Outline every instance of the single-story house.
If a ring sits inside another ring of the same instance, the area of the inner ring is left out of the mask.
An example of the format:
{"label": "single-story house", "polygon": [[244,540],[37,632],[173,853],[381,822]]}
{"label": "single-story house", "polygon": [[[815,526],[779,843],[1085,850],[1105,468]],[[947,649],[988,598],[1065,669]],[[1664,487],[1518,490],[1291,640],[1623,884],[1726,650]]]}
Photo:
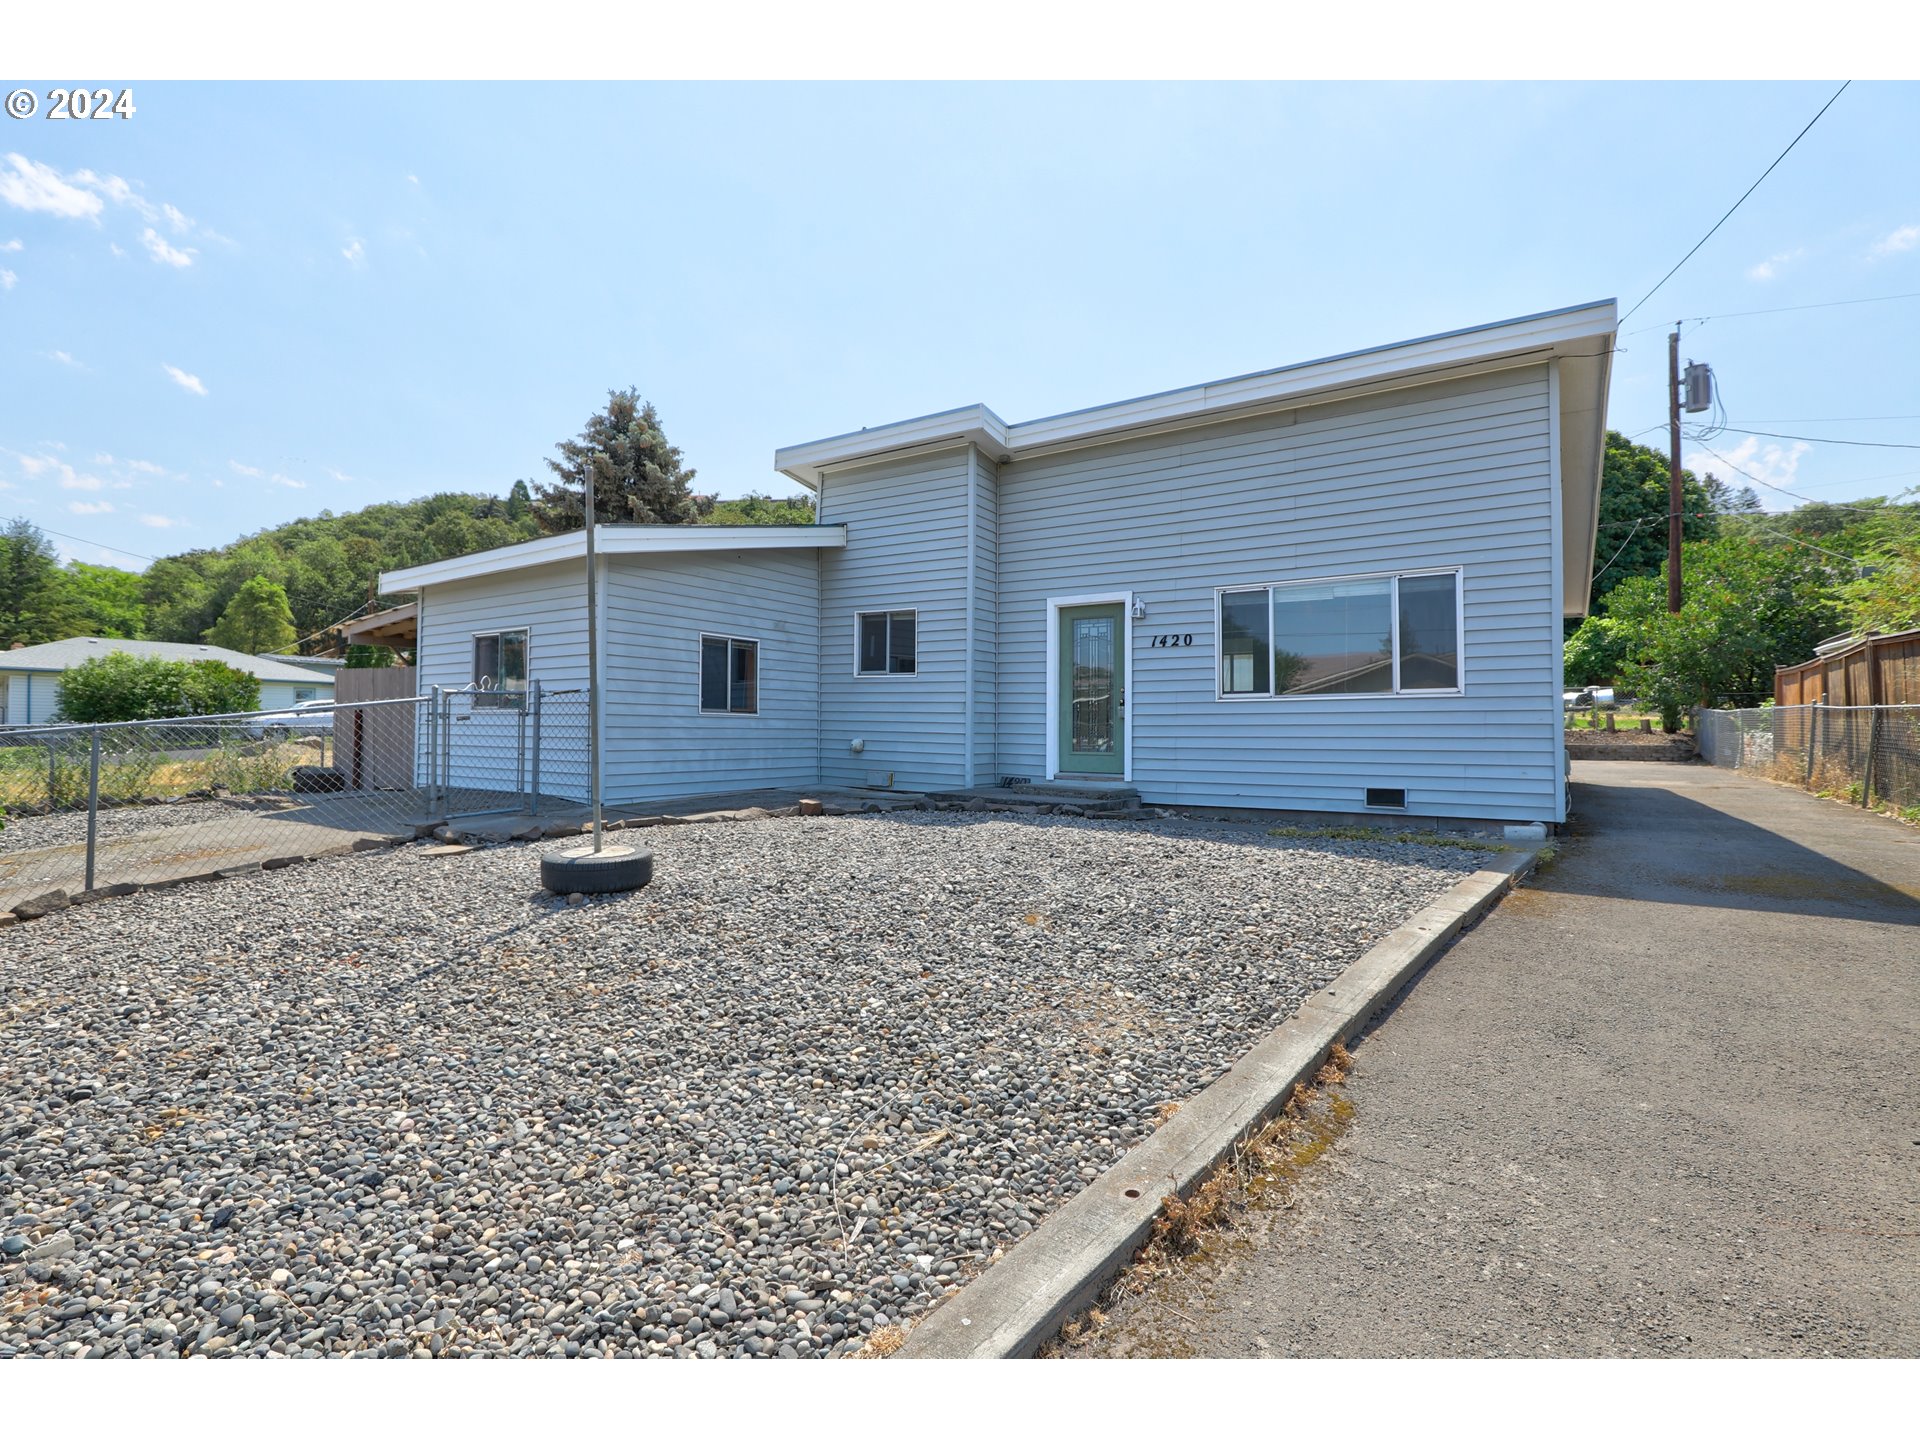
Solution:
{"label": "single-story house", "polygon": [[260,682],[260,709],[278,710],[303,701],[331,699],[334,687],[333,676],[275,658],[250,655],[213,645],[91,637],[73,638],[0,652],[0,724],[13,726],[55,723],[60,675],[68,669],[114,651],[169,660],[217,660],[256,676]]}
{"label": "single-story house", "polygon": [[[775,468],[815,493],[818,523],[810,526],[600,526],[597,531],[604,790],[610,802],[759,787],[840,786],[939,791],[1017,782],[1132,786],[1148,804],[1559,822],[1567,809],[1562,706],[1562,619],[1584,614],[1590,588],[1616,306],[1606,300],[1010,425],[980,404],[780,449]],[[381,591],[418,595],[419,686],[577,686],[585,681],[584,534],[572,532],[384,574]]]}

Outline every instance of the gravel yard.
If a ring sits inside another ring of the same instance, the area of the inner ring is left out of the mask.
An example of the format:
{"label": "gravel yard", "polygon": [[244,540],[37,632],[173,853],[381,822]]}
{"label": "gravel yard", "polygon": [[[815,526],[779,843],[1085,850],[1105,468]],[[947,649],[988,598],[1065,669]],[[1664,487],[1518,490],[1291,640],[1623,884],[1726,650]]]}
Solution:
{"label": "gravel yard", "polygon": [[[103,807],[98,813],[98,837],[109,839],[233,816],[238,811],[217,801],[193,799],[158,805],[138,805]],[[10,815],[0,833],[0,856],[18,851],[68,845],[85,845],[88,824],[82,795],[82,809],[42,815]]]}
{"label": "gravel yard", "polygon": [[534,891],[534,846],[437,858],[414,846],[101,903],[0,931],[0,1354],[238,1353],[831,1355],[858,1350],[871,1330],[910,1321],[1077,1191],[1380,936],[1477,866],[1484,853],[1399,842],[1272,838],[1258,826],[897,812],[889,815],[667,827],[648,831],[660,877],[645,892],[570,905]]}

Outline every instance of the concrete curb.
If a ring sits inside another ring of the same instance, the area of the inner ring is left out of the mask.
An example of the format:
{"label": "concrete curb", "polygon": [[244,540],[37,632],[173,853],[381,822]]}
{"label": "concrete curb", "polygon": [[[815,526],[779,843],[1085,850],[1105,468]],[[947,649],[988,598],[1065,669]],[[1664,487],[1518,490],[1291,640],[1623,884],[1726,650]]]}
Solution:
{"label": "concrete curb", "polygon": [[1008,1358],[1030,1356],[1070,1318],[1092,1304],[1148,1237],[1162,1197],[1172,1190],[1187,1196],[1246,1137],[1280,1111],[1296,1086],[1314,1076],[1335,1043],[1352,1037],[1467,926],[1478,920],[1535,865],[1539,851],[1531,849],[1499,857],[1406,921],[1305,1002],[1299,1012],[1264,1038],[1220,1079],[1181,1106],[1175,1116],[1041,1224],[995,1264],[924,1317],[896,1358]]}

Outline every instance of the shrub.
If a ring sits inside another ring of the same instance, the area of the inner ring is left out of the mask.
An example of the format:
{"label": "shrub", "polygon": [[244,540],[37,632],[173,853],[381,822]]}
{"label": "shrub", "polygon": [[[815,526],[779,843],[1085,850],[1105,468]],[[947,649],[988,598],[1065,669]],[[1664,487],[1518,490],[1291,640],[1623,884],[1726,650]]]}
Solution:
{"label": "shrub", "polygon": [[381,645],[365,644],[355,644],[347,646],[344,668],[349,669],[374,668],[387,668],[395,663],[395,654],[390,648]]}
{"label": "shrub", "polygon": [[252,675],[216,660],[178,661],[112,651],[66,671],[59,682],[58,718],[75,723],[99,723],[249,711],[259,706],[259,683]]}

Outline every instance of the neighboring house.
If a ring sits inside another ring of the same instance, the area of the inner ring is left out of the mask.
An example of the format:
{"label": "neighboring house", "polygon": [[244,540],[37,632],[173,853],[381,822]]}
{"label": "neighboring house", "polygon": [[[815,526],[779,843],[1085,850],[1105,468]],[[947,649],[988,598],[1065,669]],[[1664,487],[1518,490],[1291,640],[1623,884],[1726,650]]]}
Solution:
{"label": "neighboring house", "polygon": [[212,645],[103,638],[78,637],[0,652],[0,722],[10,726],[55,723],[60,677],[66,670],[107,653],[120,652],[172,660],[218,660],[260,679],[260,709],[281,709],[304,700],[331,699],[334,686],[333,676],[275,658],[254,656]]}
{"label": "neighboring house", "polygon": [[[1014,781],[1132,784],[1149,803],[1550,822],[1566,818],[1561,646],[1563,618],[1583,614],[1590,585],[1615,309],[1610,300],[1017,424],[977,405],[782,449],[775,466],[817,495],[817,526],[602,526],[598,530],[605,792],[612,802],[770,785],[952,789]],[[585,680],[584,535],[573,532],[383,575],[383,593],[418,593],[420,686],[577,686]]]}

